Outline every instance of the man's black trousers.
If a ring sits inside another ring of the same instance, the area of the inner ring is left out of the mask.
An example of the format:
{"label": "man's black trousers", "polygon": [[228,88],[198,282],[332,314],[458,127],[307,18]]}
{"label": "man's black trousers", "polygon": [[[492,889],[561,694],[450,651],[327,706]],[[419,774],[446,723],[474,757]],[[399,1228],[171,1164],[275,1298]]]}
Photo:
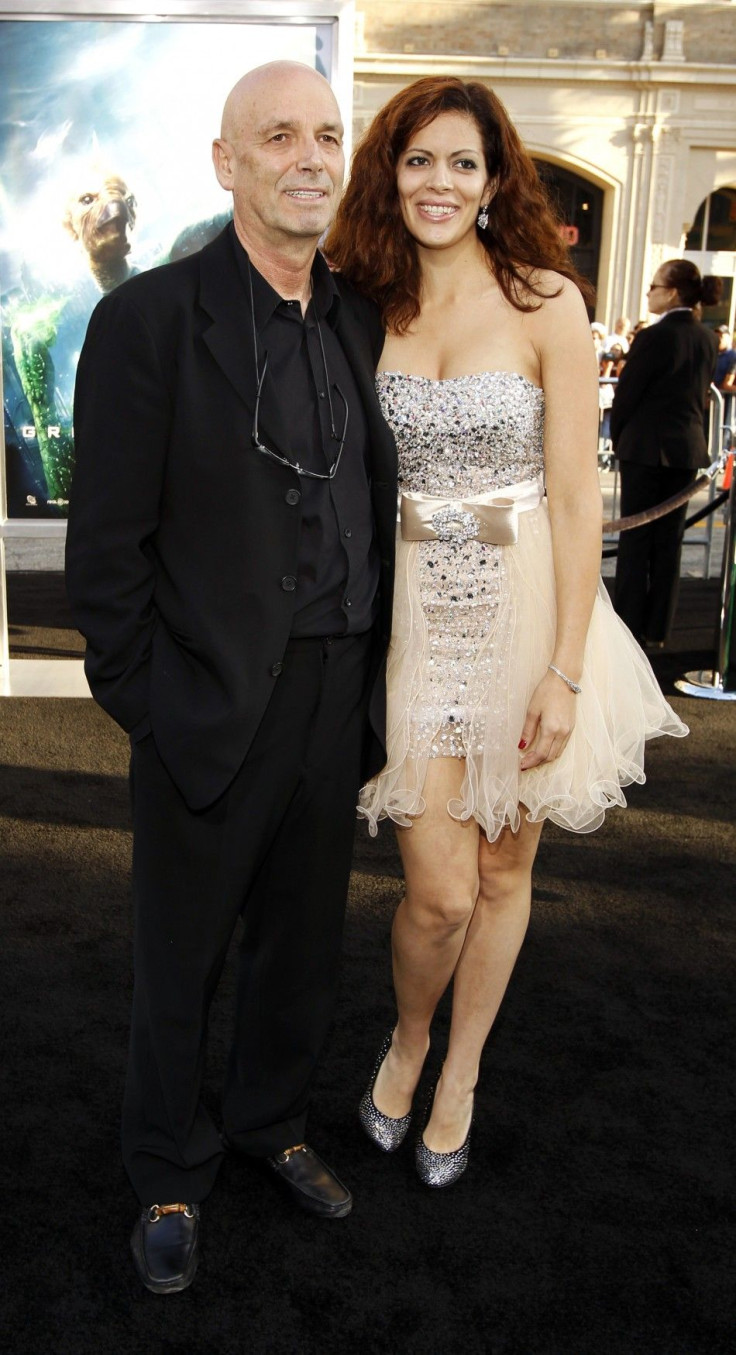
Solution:
{"label": "man's black trousers", "polygon": [[[678,596],[682,539],[688,508],[687,504],[645,525],[622,532],[619,538],[614,594],[615,610],[639,641],[661,642],[668,638],[674,617]],[[643,465],[623,460],[620,464],[621,516],[634,515],[665,501],[690,485],[699,473],[695,469]]]}
{"label": "man's black trousers", "polygon": [[123,1156],[129,1176],[142,1204],[202,1200],[211,1190],[223,1152],[220,1132],[201,1100],[208,1013],[235,926],[242,919],[235,1027],[223,1098],[223,1126],[229,1141],[245,1153],[264,1157],[303,1141],[310,1088],[333,1008],[365,731],[372,636],[291,641],[266,712],[242,768],[222,798],[202,813],[189,810],[167,772],[150,735],[132,747],[131,776],[134,821],[135,979],[130,1055],[123,1111]]}

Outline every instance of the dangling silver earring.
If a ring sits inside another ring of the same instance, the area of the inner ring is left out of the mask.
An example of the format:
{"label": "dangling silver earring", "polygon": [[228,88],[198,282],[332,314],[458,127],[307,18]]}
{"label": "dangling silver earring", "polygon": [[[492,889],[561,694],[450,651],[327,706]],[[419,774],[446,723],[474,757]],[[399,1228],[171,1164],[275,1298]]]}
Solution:
{"label": "dangling silver earring", "polygon": [[484,230],[487,228],[489,219],[488,206],[484,204],[481,208],[478,214],[477,221],[477,225],[479,229]]}

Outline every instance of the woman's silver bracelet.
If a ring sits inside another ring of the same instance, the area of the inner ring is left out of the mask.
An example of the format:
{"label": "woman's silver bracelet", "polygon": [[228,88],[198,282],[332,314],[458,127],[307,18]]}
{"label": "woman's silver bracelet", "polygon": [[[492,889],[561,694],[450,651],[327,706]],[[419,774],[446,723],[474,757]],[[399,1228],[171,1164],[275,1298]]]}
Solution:
{"label": "woman's silver bracelet", "polygon": [[582,688],[557,667],[553,663],[548,664],[548,669],[554,672],[557,676],[561,678],[574,694],[578,695],[582,693]]}

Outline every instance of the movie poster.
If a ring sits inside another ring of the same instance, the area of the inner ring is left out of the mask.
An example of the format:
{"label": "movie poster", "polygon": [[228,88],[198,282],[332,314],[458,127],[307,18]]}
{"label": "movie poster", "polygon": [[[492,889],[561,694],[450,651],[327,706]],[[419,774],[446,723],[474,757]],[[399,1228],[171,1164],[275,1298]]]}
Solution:
{"label": "movie poster", "polygon": [[66,517],[74,461],[72,411],[75,371],[89,316],[97,301],[132,274],[197,250],[227,222],[231,199],[216,182],[209,152],[226,94],[241,75],[259,63],[279,58],[301,60],[330,75],[332,25],[179,21],[64,21],[0,21],[0,284],[5,460],[8,513],[10,519]]}

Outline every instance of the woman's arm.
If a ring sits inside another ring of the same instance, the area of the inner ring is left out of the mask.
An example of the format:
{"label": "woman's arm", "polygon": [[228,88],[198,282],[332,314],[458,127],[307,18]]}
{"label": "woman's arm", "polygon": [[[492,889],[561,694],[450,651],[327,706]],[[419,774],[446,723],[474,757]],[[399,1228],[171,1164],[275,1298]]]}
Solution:
{"label": "woman's arm", "polygon": [[[595,356],[591,346],[589,325],[582,297],[572,283],[565,281],[561,293],[547,301],[535,317],[534,340],[539,356],[545,399],[545,434],[544,449],[547,497],[551,523],[557,614],[555,644],[548,660],[573,682],[580,683],[588,627],[600,573],[602,505],[597,466],[598,387]],[[521,766],[524,770],[560,756],[574,725],[576,696],[560,676],[548,669],[532,696],[521,738],[524,750]]]}

